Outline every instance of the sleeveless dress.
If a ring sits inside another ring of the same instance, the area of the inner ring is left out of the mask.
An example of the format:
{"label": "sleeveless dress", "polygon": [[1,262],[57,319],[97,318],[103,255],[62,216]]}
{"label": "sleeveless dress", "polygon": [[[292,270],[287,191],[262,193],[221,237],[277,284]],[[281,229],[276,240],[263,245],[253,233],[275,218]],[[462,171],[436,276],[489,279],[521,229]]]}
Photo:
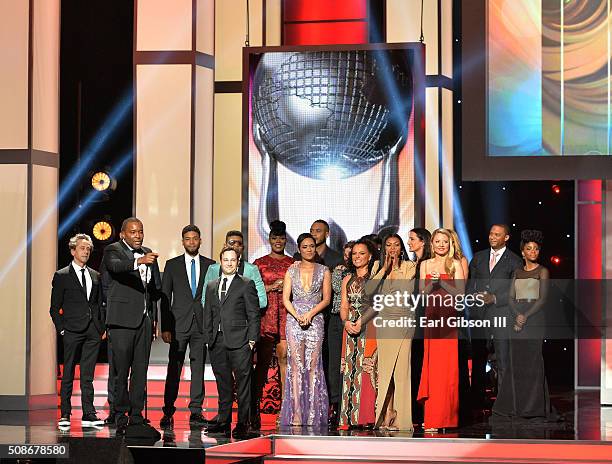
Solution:
{"label": "sleeveless dress", "polygon": [[[261,329],[260,334],[261,338],[270,339],[276,341],[285,339],[285,328],[287,317],[287,312],[283,304],[282,296],[282,292],[268,292],[267,295],[268,304],[261,317]],[[287,270],[294,260],[288,256],[278,259],[266,255],[255,260],[254,263],[259,269],[263,281],[265,285],[270,285],[280,279],[284,279]]]}
{"label": "sleeveless dress", "polygon": [[[341,362],[342,384],[342,392],[339,422],[339,426],[350,426],[374,424],[375,420],[375,407],[377,387],[377,356],[376,329],[372,323],[362,325],[362,331],[356,336],[350,335],[343,329],[343,345]],[[347,294],[349,302],[349,320],[355,321],[360,317],[364,307],[364,286],[367,279],[363,277],[357,277],[353,275],[347,283]]]}
{"label": "sleeveless dress", "polygon": [[[424,429],[458,427],[459,396],[458,339],[457,329],[447,325],[448,317],[456,317],[456,311],[453,306],[446,306],[440,303],[449,293],[439,286],[428,295],[428,302],[433,303],[426,307],[425,316],[429,323],[437,323],[438,327],[424,327],[424,350],[422,370],[417,400],[424,404]],[[440,279],[453,279],[447,274],[441,274]],[[431,279],[431,274],[426,275],[426,285]]]}
{"label": "sleeveless dress", "polygon": [[505,418],[529,420],[531,422],[558,420],[558,416],[551,404],[542,355],[542,344],[545,333],[546,319],[544,308],[548,291],[548,272],[542,265],[532,270],[516,269],[510,293],[510,306],[514,315],[528,313],[528,320],[520,332],[513,330],[514,323],[509,320],[509,366],[501,384],[493,408],[493,419]]}
{"label": "sleeveless dress", "polygon": [[[327,426],[328,410],[329,406],[327,389],[323,367],[323,359],[322,354],[324,334],[324,317],[322,313],[318,313],[307,328],[302,328],[294,317],[288,315],[286,325],[287,355],[287,366],[285,387],[281,409],[280,420],[280,425],[313,426]],[[296,262],[290,266],[287,272],[292,282],[292,303],[298,315],[304,314],[321,302],[324,276],[327,267],[315,263],[310,289],[306,290],[302,287],[300,276],[301,262]]]}
{"label": "sleeveless dress", "polygon": [[[376,327],[378,362],[378,394],[376,404],[376,428],[380,427],[385,420],[389,405],[393,404],[394,411],[390,416],[395,416],[388,425],[400,430],[409,431],[413,429],[412,408],[411,363],[411,348],[415,328],[400,325],[392,326],[387,325]],[[397,292],[404,293],[413,293],[414,289],[415,264],[404,260],[398,269],[392,269],[386,279],[384,270],[374,274],[373,279],[378,280],[383,280],[379,293],[392,295]],[[412,308],[390,306],[386,306],[377,314],[382,320],[400,322],[405,318],[414,319],[414,312]]]}
{"label": "sleeveless dress", "polygon": [[[285,339],[285,328],[287,316],[287,312],[283,304],[282,291],[269,291],[267,295],[267,305],[261,312],[260,341],[255,356],[255,369],[253,373],[252,405],[251,414],[254,415],[259,411],[270,414],[278,414],[281,407],[282,391],[278,358],[270,345],[275,345],[280,341]],[[290,256],[285,256],[279,259],[266,255],[255,260],[253,264],[257,266],[265,285],[271,285],[280,279],[284,279],[287,270],[294,261]],[[264,344],[265,348],[261,349]]]}

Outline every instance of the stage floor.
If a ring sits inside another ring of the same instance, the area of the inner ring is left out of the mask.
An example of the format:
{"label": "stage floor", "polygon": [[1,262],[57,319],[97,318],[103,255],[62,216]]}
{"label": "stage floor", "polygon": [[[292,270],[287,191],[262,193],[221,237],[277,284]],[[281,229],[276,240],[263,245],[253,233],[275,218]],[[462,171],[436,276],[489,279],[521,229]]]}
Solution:
{"label": "stage floor", "polygon": [[[437,443],[502,443],[506,441],[514,444],[553,440],[558,445],[570,443],[612,445],[612,408],[601,408],[599,401],[599,390],[574,392],[553,392],[551,396],[553,404],[564,419],[562,422],[529,426],[524,423],[516,424],[491,425],[486,416],[477,417],[469,424],[443,433],[427,434],[417,428],[414,432],[332,431],[325,429],[299,428],[276,428],[276,415],[262,415],[262,430],[247,443],[257,443],[265,450],[281,439],[318,439],[324,442],[308,442],[308,446],[316,450],[336,448],[339,439],[348,456],[354,445],[379,447],[385,443],[389,446],[397,440],[405,445],[411,443],[420,447],[414,449],[415,457]],[[223,437],[207,434],[205,429],[190,427],[188,409],[189,373],[187,369],[180,387],[174,426],[171,430],[160,430],[159,423],[162,416],[163,390],[165,375],[165,366],[151,366],[148,385],[149,399],[148,417],[162,435],[162,439],[155,443],[142,444],[155,449],[207,450],[206,462],[264,462],[260,458],[250,461],[244,455],[237,460],[228,459],[230,455],[234,456],[243,445]],[[72,425],[68,431],[59,431],[55,423],[59,417],[59,410],[47,410],[23,412],[0,411],[0,444],[40,444],[83,439],[105,441],[116,438],[114,427],[81,428],[80,390],[77,382],[74,389]],[[95,392],[95,405],[101,418],[107,417],[105,365],[96,369]],[[216,386],[207,373],[206,387],[205,416],[210,420],[216,413]],[[279,462],[283,460],[268,456],[265,462]],[[441,459],[446,451],[445,445],[437,451]],[[531,454],[527,453],[525,462],[533,462]],[[494,454],[501,451],[496,448],[486,448]],[[220,461],[209,461],[218,453]],[[384,462],[397,461],[389,456]],[[610,450],[609,456],[612,461],[612,447],[605,447]],[[384,439],[372,442],[373,437]],[[126,443],[130,446],[140,443]],[[229,443],[232,449],[226,448]]]}

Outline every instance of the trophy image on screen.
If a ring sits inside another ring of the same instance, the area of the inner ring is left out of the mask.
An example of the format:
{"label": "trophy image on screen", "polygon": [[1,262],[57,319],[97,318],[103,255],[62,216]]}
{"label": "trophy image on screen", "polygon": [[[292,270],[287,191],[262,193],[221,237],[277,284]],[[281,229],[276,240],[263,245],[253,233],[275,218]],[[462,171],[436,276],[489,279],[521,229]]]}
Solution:
{"label": "trophy image on screen", "polygon": [[[413,103],[413,87],[410,59],[405,52],[391,53],[386,50],[354,50],[350,51],[317,51],[264,53],[256,67],[252,81],[252,131],[253,139],[262,157],[262,181],[258,218],[259,234],[267,239],[270,220],[279,219],[278,164],[295,173],[308,178],[337,183],[371,169],[382,162],[382,180],[379,186],[368,186],[378,204],[370,231],[377,233],[383,229],[396,230],[399,224],[399,197],[398,156],[407,139],[408,125]],[[346,241],[346,235],[340,225],[330,216],[330,245],[339,250]]]}

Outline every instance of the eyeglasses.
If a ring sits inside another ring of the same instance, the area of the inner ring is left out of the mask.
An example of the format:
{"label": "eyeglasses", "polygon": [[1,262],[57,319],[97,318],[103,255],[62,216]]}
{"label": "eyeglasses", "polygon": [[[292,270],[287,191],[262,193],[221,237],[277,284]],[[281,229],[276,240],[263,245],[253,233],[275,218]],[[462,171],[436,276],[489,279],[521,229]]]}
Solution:
{"label": "eyeglasses", "polygon": [[243,243],[242,241],[238,240],[230,240],[226,243],[230,246],[239,245],[241,246]]}

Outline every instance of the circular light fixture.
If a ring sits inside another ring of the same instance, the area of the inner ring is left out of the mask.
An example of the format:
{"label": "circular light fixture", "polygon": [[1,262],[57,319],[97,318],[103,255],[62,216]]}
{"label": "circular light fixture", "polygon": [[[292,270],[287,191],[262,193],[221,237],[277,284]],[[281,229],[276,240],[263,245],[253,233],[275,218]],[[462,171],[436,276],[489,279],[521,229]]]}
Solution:
{"label": "circular light fixture", "polygon": [[93,188],[98,191],[103,191],[107,190],[112,187],[113,181],[109,174],[103,171],[98,172],[94,173],[91,179],[91,183]]}
{"label": "circular light fixture", "polygon": [[95,238],[100,241],[105,241],[111,238],[113,231],[112,225],[105,221],[98,221],[93,227],[92,231]]}
{"label": "circular light fixture", "polygon": [[561,264],[561,258],[558,256],[555,255],[550,258],[551,263],[558,266],[559,265]]}

